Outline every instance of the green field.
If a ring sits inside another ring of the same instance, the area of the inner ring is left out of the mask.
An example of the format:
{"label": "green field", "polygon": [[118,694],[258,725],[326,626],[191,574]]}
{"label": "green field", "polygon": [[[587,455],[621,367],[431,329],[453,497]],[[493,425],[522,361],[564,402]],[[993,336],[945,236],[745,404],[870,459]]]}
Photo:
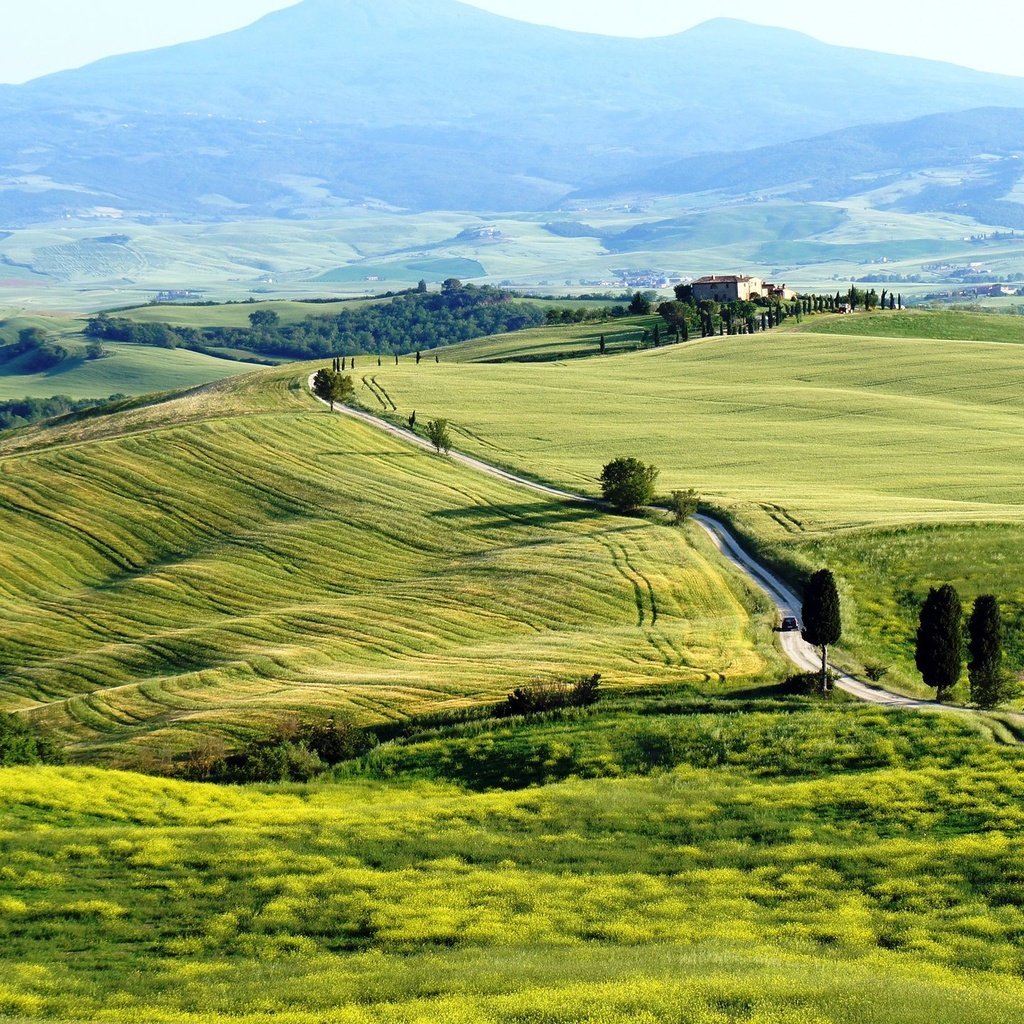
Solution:
{"label": "green field", "polygon": [[839,336],[972,341],[1024,344],[1024,317],[1019,316],[952,311],[905,310],[888,313],[879,312],[855,315],[816,318],[792,330]]}
{"label": "green field", "polygon": [[[1019,749],[991,747],[953,719],[765,700],[693,709],[668,689],[607,700],[592,711],[539,723],[514,721],[443,728],[381,747],[337,782],[275,787],[213,787],[90,769],[0,769],[0,933],[3,949],[0,1014],[13,1021],[198,1024],[484,1022],[488,1024],[658,1024],[1009,1024],[1022,1005],[1022,766]],[[473,764],[547,782],[533,787],[475,791]]]}
{"label": "green field", "polygon": [[[1015,622],[1024,613],[1024,588],[1016,571],[1023,557],[1024,481],[1019,471],[1024,432],[1021,349],[971,338],[1013,338],[1014,319],[957,313],[814,319],[797,332],[697,341],[656,351],[534,365],[432,364],[384,367],[377,377],[402,415],[449,418],[462,449],[583,493],[595,494],[600,467],[614,454],[636,455],[661,467],[661,491],[692,487],[729,514],[770,558],[801,569],[829,562],[845,577],[849,646],[860,658],[880,657],[896,666],[891,682],[915,690],[909,642],[919,603],[930,585],[950,578],[962,586],[965,598],[993,589],[1006,599],[1006,611]],[[481,360],[515,356],[517,338],[479,342]],[[576,343],[571,328],[529,338],[530,350]],[[916,333],[952,333],[954,340],[905,337],[908,323]],[[1015,668],[1024,668],[1021,640],[1015,639]],[[829,334],[861,329],[871,336]],[[462,360],[472,359],[472,345],[461,350]]]}
{"label": "green field", "polygon": [[[554,330],[547,328],[536,328],[459,343],[446,348],[440,353],[446,363],[455,362],[492,363],[546,361],[593,356],[600,352],[600,339],[604,336],[607,355],[638,350],[643,346],[645,331],[647,336],[646,345],[651,346],[655,325],[667,339],[664,321],[655,315],[573,325]],[[556,306],[560,303],[547,303]]]}
{"label": "green field", "polygon": [[171,755],[215,735],[229,740],[266,729],[283,716],[343,709],[361,722],[378,722],[421,710],[495,698],[532,679],[600,671],[613,686],[669,679],[721,687],[765,671],[766,617],[749,618],[744,589],[731,581],[697,530],[690,545],[680,531],[570,506],[482,477],[328,412],[312,400],[292,371],[271,369],[165,402],[56,428],[22,431],[0,442],[0,563],[7,624],[0,645],[2,707],[29,709],[32,719],[69,742],[75,757],[127,763]]}
{"label": "green field", "polygon": [[255,365],[243,362],[244,354],[232,353],[233,358],[219,358],[182,349],[152,348],[104,341],[105,358],[94,360],[85,359],[88,340],[83,334],[84,320],[77,317],[14,314],[0,320],[0,345],[17,342],[20,330],[33,327],[44,332],[49,340],[61,344],[71,355],[53,368],[43,372],[27,372],[22,358],[0,363],[0,400],[49,397],[61,394],[75,399],[104,398],[114,394],[137,395],[188,388],[243,373]]}
{"label": "green field", "polygon": [[[0,767],[0,1020],[65,1024],[634,1024],[1010,1024],[1024,1003],[1024,755],[1019,721],[901,712],[800,696],[774,648],[771,611],[719,558],[700,529],[620,517],[510,486],[326,410],[306,392],[309,365],[269,368],[114,412],[0,437],[0,706],[64,742],[72,767]],[[851,656],[892,659],[894,682],[908,686],[907,631],[923,586],[942,579],[1007,595],[1010,618],[1021,609],[1020,346],[893,337],[835,335],[784,331],[582,359],[601,326],[635,332],[640,321],[489,338],[424,362],[360,370],[354,382],[363,406],[450,417],[460,448],[591,494],[609,456],[632,453],[662,466],[661,488],[695,486],[728,512],[768,556],[790,566],[832,564],[841,576]],[[183,753],[216,751],[329,714],[366,728],[371,749],[312,783],[228,787],[178,781]],[[520,684],[602,673],[597,705],[525,718],[494,718],[487,707]]]}

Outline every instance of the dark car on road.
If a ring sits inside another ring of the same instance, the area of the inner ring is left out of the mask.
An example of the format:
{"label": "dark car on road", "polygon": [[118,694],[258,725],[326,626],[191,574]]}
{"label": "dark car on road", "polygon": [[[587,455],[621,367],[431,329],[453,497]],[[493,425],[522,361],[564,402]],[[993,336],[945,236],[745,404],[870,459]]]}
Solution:
{"label": "dark car on road", "polygon": [[797,631],[800,629],[798,621],[795,617],[789,616],[783,617],[780,628],[780,631],[784,632]]}

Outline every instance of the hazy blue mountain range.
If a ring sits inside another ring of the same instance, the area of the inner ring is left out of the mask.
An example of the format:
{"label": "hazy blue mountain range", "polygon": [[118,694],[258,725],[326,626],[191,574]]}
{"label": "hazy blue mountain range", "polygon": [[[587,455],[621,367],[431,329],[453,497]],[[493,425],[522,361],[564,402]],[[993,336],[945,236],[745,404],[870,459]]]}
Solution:
{"label": "hazy blue mountain range", "polygon": [[666,195],[681,196],[718,191],[724,199],[764,193],[798,202],[833,202],[873,192],[874,207],[912,213],[934,212],[960,214],[988,224],[1024,229],[1024,205],[1006,198],[1024,177],[1024,109],[990,108],[927,116],[906,122],[868,125],[831,132],[818,137],[736,153],[707,154],[678,161],[582,190],[575,199]]}
{"label": "hazy blue mountain range", "polygon": [[[249,27],[201,42],[120,57],[0,90],[0,223],[13,227],[109,207],[138,218],[191,220],[322,216],[352,202],[377,202],[408,209],[529,210],[555,206],[568,194],[614,179],[642,182],[645,174],[702,153],[729,152],[783,143],[858,124],[902,121],[922,115],[995,106],[1024,108],[1024,79],[990,75],[938,63],[828,46],[795,32],[718,19],[676,36],[644,40],[610,38],[540,27],[501,18],[450,0],[307,0]],[[729,169],[741,174],[745,157],[676,166],[683,181]]]}

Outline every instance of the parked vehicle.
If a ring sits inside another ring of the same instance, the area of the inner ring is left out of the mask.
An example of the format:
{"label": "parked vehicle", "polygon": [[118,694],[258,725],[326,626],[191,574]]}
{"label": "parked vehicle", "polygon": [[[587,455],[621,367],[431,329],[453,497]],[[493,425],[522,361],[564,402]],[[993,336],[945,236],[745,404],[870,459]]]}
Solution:
{"label": "parked vehicle", "polygon": [[798,621],[795,617],[787,616],[782,619],[780,630],[783,632],[798,631],[800,628]]}

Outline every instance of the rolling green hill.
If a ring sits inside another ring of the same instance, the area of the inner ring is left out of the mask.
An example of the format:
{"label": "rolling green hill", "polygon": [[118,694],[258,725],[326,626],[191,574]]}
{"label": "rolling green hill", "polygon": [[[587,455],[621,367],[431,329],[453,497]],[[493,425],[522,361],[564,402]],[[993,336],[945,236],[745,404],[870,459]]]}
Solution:
{"label": "rolling green hill", "polygon": [[[1024,670],[1024,593],[1016,569],[1024,555],[1024,487],[1018,465],[1024,439],[1024,399],[1019,384],[1024,367],[1019,346],[970,338],[1018,340],[1017,320],[962,313],[812,319],[795,332],[699,341],[654,351],[532,365],[452,364],[384,367],[377,377],[402,416],[415,409],[421,422],[440,415],[451,420],[459,448],[572,489],[593,495],[600,468],[613,454],[636,455],[661,467],[660,489],[695,487],[706,499],[723,508],[765,553],[799,571],[829,562],[845,577],[849,641],[861,658],[881,657],[895,666],[894,682],[915,690],[911,642],[918,605],[929,585],[951,580],[969,597],[992,589],[1003,596],[1013,623],[1014,667]],[[532,349],[572,344],[578,328],[530,338]],[[485,339],[476,350],[482,359],[495,359],[496,339]],[[504,339],[503,359],[514,354],[517,338]],[[461,349],[462,360],[472,359],[473,345]]]}
{"label": "rolling green hill", "polygon": [[303,390],[293,370],[267,370],[119,414],[17,433],[0,442],[0,560],[7,625],[0,643],[1,707],[27,709],[32,719],[69,742],[76,757],[124,763],[171,755],[215,735],[230,740],[269,728],[283,717],[344,710],[360,722],[382,722],[414,712],[495,699],[530,679],[599,672],[614,686],[669,679],[721,687],[765,671],[763,620],[753,621],[697,531],[693,547],[679,531],[552,502],[419,452],[324,410]]}

